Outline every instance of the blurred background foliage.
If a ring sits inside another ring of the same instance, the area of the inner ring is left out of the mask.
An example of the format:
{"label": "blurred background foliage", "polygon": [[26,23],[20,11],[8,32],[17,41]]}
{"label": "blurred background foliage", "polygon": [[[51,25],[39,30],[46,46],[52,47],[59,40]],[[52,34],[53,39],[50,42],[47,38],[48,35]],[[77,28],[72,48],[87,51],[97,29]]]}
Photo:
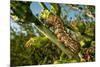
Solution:
{"label": "blurred background foliage", "polygon": [[[11,5],[10,3],[11,9],[10,13],[11,15],[10,30],[11,37],[10,35],[11,47],[11,65],[14,66],[31,65],[51,64],[68,63],[78,62],[74,59],[68,59],[68,57],[51,41],[39,31],[37,29],[33,23],[37,24],[35,25],[40,25],[40,23],[38,23],[40,15],[40,12],[43,11],[45,9],[56,15],[60,16],[64,24],[64,26],[67,32],[69,32],[70,35],[80,43],[81,47],[81,51],[79,52],[80,62],[86,62],[95,61],[95,6],[91,5],[87,5],[69,4],[55,4],[55,3],[31,2],[25,1],[27,2],[21,1],[11,1]],[[35,9],[38,9],[41,8],[41,10],[37,11],[38,13],[35,12]],[[35,6],[36,5],[40,6],[39,7]],[[49,28],[48,28],[49,30],[51,29]],[[35,5],[33,5],[34,3]],[[27,44],[28,42],[28,46]],[[42,24],[43,26],[43,23]]]}

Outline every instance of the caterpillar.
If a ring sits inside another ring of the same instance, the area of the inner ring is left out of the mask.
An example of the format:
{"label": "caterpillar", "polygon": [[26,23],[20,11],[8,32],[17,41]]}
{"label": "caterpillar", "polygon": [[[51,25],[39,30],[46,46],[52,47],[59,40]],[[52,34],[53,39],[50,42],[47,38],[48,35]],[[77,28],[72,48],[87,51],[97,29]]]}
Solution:
{"label": "caterpillar", "polygon": [[65,45],[65,47],[69,48],[72,52],[77,53],[80,51],[80,44],[69,35],[70,34],[66,32],[63,24],[62,21],[59,16],[51,15],[50,14],[46,20],[46,22],[54,28],[54,34],[55,34],[59,41]]}

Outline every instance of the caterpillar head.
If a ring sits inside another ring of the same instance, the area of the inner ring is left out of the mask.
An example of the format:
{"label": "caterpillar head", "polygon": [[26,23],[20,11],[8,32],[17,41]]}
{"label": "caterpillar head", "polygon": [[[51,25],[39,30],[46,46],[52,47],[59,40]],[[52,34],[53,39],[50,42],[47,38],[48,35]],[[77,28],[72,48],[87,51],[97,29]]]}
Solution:
{"label": "caterpillar head", "polygon": [[49,11],[45,9],[46,10],[41,11],[40,17],[40,21],[41,20],[45,23],[43,24],[48,24],[46,25],[51,26],[54,18],[54,15]]}

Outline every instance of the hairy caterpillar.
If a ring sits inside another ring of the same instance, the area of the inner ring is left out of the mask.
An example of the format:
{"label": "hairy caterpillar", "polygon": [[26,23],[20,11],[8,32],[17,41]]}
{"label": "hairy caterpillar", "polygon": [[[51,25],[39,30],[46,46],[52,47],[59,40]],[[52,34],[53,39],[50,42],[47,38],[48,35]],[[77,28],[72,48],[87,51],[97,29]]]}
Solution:
{"label": "hairy caterpillar", "polygon": [[56,35],[59,40],[64,44],[65,44],[65,46],[69,48],[72,52],[77,53],[80,51],[80,44],[72,38],[69,34],[69,33],[66,32],[64,28],[63,24],[61,20],[58,16],[53,15],[49,15],[47,19],[46,18],[46,22],[50,25],[53,26],[55,35]]}

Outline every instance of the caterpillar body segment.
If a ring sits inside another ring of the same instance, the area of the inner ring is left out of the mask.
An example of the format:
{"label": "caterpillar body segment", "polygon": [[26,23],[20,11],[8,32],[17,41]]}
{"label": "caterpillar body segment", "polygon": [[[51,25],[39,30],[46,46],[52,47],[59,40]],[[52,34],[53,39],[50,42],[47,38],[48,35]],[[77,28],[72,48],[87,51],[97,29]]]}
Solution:
{"label": "caterpillar body segment", "polygon": [[49,15],[47,19],[46,18],[46,22],[52,26],[53,26],[55,35],[57,36],[58,40],[59,40],[64,44],[66,44],[64,45],[72,51],[72,52],[77,53],[80,51],[80,44],[69,35],[70,34],[66,32],[64,28],[64,26],[61,20],[58,16],[53,15]]}

